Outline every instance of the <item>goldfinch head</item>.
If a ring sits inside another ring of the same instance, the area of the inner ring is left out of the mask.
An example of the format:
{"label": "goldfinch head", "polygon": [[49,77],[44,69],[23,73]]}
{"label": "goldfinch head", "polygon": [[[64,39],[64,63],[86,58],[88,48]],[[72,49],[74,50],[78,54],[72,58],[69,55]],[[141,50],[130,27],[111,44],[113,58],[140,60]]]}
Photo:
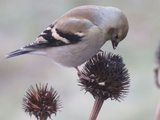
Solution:
{"label": "goldfinch head", "polygon": [[127,17],[117,8],[111,7],[107,8],[111,10],[109,11],[112,11],[110,15],[110,16],[107,21],[109,21],[109,26],[111,26],[106,28],[108,28],[107,32],[107,36],[108,34],[110,38],[108,39],[110,39],[112,43],[113,49],[116,49],[117,45],[118,47],[119,42],[121,42],[127,35],[129,27]]}

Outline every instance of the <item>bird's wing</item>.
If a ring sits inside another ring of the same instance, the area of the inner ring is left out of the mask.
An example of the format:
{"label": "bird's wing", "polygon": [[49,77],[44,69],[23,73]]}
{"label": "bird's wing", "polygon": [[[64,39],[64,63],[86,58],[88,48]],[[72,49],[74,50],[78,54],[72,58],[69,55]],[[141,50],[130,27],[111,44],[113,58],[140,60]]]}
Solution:
{"label": "bird's wing", "polygon": [[[82,18],[65,18],[54,22],[54,23],[48,26],[38,37],[34,42],[19,49],[12,52],[5,56],[7,57],[4,58],[8,58],[24,54],[29,53],[33,53],[38,51],[42,51],[40,50],[43,49],[51,47],[56,47],[68,45],[77,43],[82,40],[83,37],[85,37],[90,28],[94,26],[93,25],[92,22],[86,19]],[[42,54],[44,53],[39,53]]]}
{"label": "bird's wing", "polygon": [[82,40],[82,39],[87,33],[89,29],[93,26],[92,22],[86,19],[82,18],[66,18],[59,20],[52,24],[48,27],[42,32],[34,43],[27,46],[25,47],[30,47],[32,46],[42,48],[51,47],[55,47],[67,45],[73,44],[78,42]]}

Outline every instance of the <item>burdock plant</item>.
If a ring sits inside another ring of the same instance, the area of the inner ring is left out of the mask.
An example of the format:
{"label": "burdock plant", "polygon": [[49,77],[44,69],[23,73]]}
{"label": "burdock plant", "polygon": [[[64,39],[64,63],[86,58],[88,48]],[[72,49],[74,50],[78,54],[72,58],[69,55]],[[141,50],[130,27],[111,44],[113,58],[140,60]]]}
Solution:
{"label": "burdock plant", "polygon": [[87,92],[91,93],[93,96],[95,100],[94,104],[89,120],[96,120],[96,119],[103,104],[104,100],[107,100],[109,97],[111,100],[115,100],[120,101],[127,95],[129,87],[130,79],[128,72],[123,61],[122,57],[118,55],[115,55],[111,53],[106,54],[105,52],[100,52],[87,62],[86,63],[84,66],[82,71],[81,71],[84,76],[85,77],[80,78],[79,83],[80,86]]}
{"label": "burdock plant", "polygon": [[29,113],[30,116],[34,115],[37,119],[38,120],[47,120],[48,116],[50,119],[52,114],[56,114],[57,112],[61,107],[61,102],[59,101],[59,97],[56,91],[55,91],[51,86],[49,90],[48,88],[48,84],[44,85],[39,84],[41,85],[38,86],[37,84],[35,89],[33,86],[30,87],[26,93],[25,97],[23,99],[23,108],[26,113]]}

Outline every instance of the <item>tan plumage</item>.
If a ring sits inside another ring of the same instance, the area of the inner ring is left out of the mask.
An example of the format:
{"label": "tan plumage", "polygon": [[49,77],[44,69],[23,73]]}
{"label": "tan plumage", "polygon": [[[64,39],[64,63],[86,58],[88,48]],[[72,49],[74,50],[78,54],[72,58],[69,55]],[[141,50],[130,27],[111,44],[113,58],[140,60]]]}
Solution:
{"label": "tan plumage", "polygon": [[82,64],[96,54],[100,49],[106,41],[111,40],[112,42],[113,48],[115,49],[119,42],[123,40],[126,36],[128,31],[128,22],[126,17],[118,8],[110,7],[97,6],[91,5],[87,5],[85,6],[81,6],[73,9],[69,11],[63,15],[58,19],[51,24],[45,31],[41,33],[34,43],[28,45],[22,48],[12,52],[7,55],[6,58],[14,57],[15,56],[28,53],[31,54],[37,54],[44,55],[51,58],[56,62],[62,65],[70,67],[76,67]]}

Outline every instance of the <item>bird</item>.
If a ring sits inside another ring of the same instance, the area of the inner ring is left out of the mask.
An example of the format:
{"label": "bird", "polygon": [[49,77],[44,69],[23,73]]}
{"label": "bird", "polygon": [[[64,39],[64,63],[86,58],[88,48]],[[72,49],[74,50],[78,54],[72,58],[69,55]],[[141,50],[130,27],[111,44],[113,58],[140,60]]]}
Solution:
{"label": "bird", "polygon": [[73,67],[77,69],[78,73],[80,73],[78,67],[94,56],[107,41],[111,41],[114,50],[118,45],[127,35],[129,28],[128,21],[126,15],[118,8],[110,6],[85,5],[82,6],[79,6],[72,9],[65,13],[47,27],[33,42],[21,48],[9,53],[5,57],[5,59],[25,54],[29,54],[42,55],[50,58],[57,63],[63,66],[69,67]]}

